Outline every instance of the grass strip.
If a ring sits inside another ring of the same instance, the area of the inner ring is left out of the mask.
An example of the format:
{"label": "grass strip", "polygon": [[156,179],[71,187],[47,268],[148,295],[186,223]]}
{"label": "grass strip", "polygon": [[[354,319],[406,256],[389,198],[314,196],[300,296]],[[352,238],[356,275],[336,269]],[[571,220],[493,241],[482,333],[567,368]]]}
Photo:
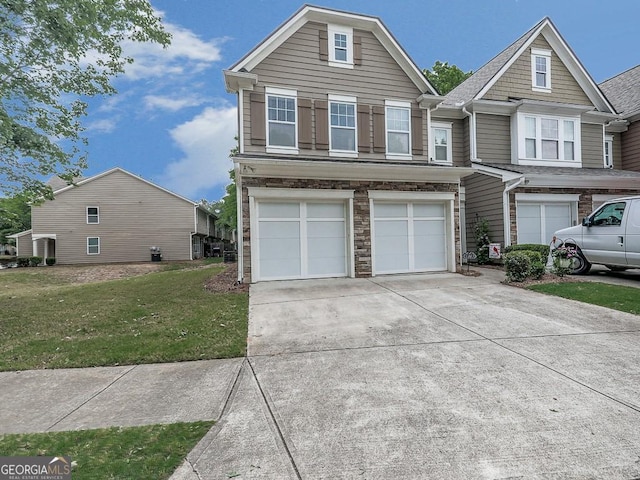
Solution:
{"label": "grass strip", "polygon": [[534,285],[527,288],[534,291],[601,306],[633,314],[640,314],[640,291],[638,288],[594,282],[568,282],[566,283],[554,283]]}

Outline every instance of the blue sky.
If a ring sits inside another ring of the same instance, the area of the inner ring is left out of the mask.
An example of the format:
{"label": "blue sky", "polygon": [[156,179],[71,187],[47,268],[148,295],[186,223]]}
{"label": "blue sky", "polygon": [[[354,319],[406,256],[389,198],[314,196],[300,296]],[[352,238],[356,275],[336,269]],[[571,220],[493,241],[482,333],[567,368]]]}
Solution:
{"label": "blue sky", "polygon": [[[89,162],[85,175],[91,175],[119,166],[191,199],[215,201],[223,196],[232,162],[228,157],[236,131],[235,96],[225,92],[222,72],[262,40],[301,6],[301,2],[290,0],[150,0],[153,7],[162,13],[166,27],[173,35],[173,45],[166,50],[150,45],[129,45],[125,50],[137,60],[114,84],[120,93],[112,97],[92,99],[86,120]],[[455,64],[465,71],[476,70],[543,18],[549,16],[597,83],[640,64],[640,34],[637,29],[640,16],[640,2],[636,0],[468,0],[353,0],[349,1],[325,0],[314,5],[379,16],[420,68],[429,68],[438,60]]]}

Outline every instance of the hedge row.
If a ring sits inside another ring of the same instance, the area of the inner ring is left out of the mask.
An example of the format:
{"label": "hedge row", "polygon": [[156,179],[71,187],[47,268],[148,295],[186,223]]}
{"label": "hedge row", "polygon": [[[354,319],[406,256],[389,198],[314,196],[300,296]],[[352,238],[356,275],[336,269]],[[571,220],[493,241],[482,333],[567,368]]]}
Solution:
{"label": "hedge row", "polygon": [[[39,256],[31,256],[29,257],[17,257],[16,262],[18,267],[35,267],[41,265],[43,261],[43,257]],[[49,257],[45,259],[46,265],[50,266],[56,264],[56,259],[53,257]]]}

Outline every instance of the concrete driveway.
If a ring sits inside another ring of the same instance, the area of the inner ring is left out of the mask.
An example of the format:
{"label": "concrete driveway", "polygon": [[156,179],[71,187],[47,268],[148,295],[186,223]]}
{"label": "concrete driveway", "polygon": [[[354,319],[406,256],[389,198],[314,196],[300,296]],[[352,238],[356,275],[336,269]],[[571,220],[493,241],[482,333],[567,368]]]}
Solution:
{"label": "concrete driveway", "polygon": [[200,443],[174,478],[219,478],[336,479],[500,479],[505,478],[640,479],[640,317],[542,295],[499,284],[499,274],[490,272],[477,278],[443,274],[263,283],[251,286],[248,359],[218,424]]}

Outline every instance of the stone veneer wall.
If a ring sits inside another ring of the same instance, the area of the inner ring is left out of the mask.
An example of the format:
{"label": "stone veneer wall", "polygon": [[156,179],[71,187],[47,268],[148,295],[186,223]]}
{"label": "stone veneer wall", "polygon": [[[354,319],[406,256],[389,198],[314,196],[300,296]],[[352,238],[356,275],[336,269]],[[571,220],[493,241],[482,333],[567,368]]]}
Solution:
{"label": "stone veneer wall", "polygon": [[578,209],[578,222],[592,212],[592,199],[593,195],[604,194],[618,195],[623,196],[638,195],[638,190],[618,189],[614,190],[604,189],[588,189],[564,188],[560,189],[548,188],[517,188],[509,193],[510,223],[511,241],[512,245],[517,243],[517,230],[516,207],[515,193],[555,194],[579,194]]}
{"label": "stone veneer wall", "polygon": [[454,211],[454,219],[456,262],[460,259],[460,235],[458,183],[391,182],[371,181],[316,180],[242,177],[242,199],[243,217],[242,221],[243,235],[243,266],[244,282],[251,282],[251,266],[250,229],[248,187],[328,189],[339,190],[354,190],[353,209],[355,271],[356,277],[368,277],[372,276],[371,251],[370,210],[368,190],[402,191],[411,192],[455,192]]}

